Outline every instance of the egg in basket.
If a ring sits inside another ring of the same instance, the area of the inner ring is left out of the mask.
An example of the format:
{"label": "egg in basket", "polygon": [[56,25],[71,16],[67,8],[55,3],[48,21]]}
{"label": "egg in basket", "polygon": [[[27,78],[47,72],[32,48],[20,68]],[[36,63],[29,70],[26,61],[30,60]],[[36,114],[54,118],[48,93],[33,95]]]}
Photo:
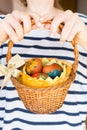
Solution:
{"label": "egg in basket", "polygon": [[34,59],[29,59],[23,66],[18,69],[21,70],[21,71],[17,77],[17,80],[24,85],[34,88],[42,88],[51,87],[55,85],[60,84],[66,81],[66,80],[69,76],[72,68],[71,64],[68,63],[68,66],[66,62],[58,60],[59,59],[49,58],[32,58]]}
{"label": "egg in basket", "polygon": [[[12,68],[11,80],[14,85],[15,86],[17,91],[20,98],[23,102],[26,108],[32,112],[41,114],[50,113],[54,112],[62,106],[66,96],[68,92],[68,90],[70,86],[74,80],[76,75],[76,72],[78,64],[78,50],[74,41],[73,39],[72,44],[74,48],[74,53],[75,57],[74,59],[74,63],[72,64],[67,61],[62,60],[55,58],[33,58],[25,60],[23,62],[19,62],[22,64],[14,66],[13,68],[16,70],[16,74],[14,73],[13,75],[13,70]],[[8,67],[13,65],[9,63],[13,62],[12,61],[11,54],[11,49],[13,45],[13,42],[11,41],[10,40],[8,44],[7,61],[9,65],[8,66]],[[18,56],[15,58],[18,58],[22,60],[23,59]]]}

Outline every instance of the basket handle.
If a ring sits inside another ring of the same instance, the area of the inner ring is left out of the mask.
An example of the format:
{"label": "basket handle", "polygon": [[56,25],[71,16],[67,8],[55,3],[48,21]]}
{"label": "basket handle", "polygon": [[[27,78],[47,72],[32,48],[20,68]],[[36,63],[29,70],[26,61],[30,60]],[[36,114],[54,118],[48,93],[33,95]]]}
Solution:
{"label": "basket handle", "polygon": [[[75,39],[73,39],[72,42],[71,42],[74,49],[74,54],[75,58],[74,56],[74,61],[72,65],[72,70],[75,74],[78,66],[78,61],[79,53],[76,45],[77,45],[75,41]],[[13,46],[13,44],[14,44],[12,40],[9,40],[8,45],[8,49],[6,57],[6,61],[8,64],[8,62],[11,58],[12,57],[11,50]],[[59,28],[60,30],[61,31],[63,27],[63,24],[60,24]],[[45,24],[49,23],[49,24],[53,21],[50,20],[46,22],[45,23]],[[35,23],[33,19],[31,23],[32,23],[33,26]]]}

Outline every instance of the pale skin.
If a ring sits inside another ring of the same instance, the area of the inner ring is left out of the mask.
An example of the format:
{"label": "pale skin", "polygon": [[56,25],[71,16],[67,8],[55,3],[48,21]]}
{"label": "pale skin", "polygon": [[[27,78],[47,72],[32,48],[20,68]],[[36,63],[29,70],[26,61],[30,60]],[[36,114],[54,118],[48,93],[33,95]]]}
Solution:
{"label": "pale skin", "polygon": [[[76,43],[80,44],[80,47],[81,45],[83,49],[87,51],[87,27],[80,18],[77,13],[73,13],[73,12],[69,10],[65,11],[59,10],[61,9],[56,9],[54,6],[54,0],[27,0],[28,6],[23,13],[23,11],[18,11],[16,10],[14,11],[10,14],[6,15],[6,17],[2,20],[0,22],[0,44],[1,44],[9,38],[10,39],[14,42],[16,42],[22,40],[24,35],[32,30],[32,29],[43,26],[46,28],[49,28],[51,37],[52,36],[54,36],[59,32],[58,28],[61,23],[64,23],[64,26],[61,33],[60,34],[60,40],[63,42],[68,41],[72,41],[74,37]],[[52,20],[51,24],[44,25],[44,21],[45,22],[49,20]],[[33,26],[31,26],[31,18],[33,18],[35,22],[35,25]]]}

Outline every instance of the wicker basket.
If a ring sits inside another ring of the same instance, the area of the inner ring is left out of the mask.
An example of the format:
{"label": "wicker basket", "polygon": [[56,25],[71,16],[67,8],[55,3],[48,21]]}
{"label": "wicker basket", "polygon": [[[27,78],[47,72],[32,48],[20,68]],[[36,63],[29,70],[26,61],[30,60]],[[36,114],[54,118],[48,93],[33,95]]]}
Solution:
{"label": "wicker basket", "polygon": [[[66,96],[68,92],[68,90],[70,86],[74,80],[76,75],[76,72],[78,64],[78,54],[79,56],[78,50],[74,41],[73,39],[72,44],[74,48],[74,56],[75,54],[74,63],[72,65],[72,69],[70,75],[67,80],[63,83],[62,84],[51,87],[45,88],[33,88],[23,85],[19,82],[18,82],[16,78],[12,77],[11,78],[12,83],[13,83],[16,88],[17,91],[20,98],[23,102],[26,108],[31,111],[35,113],[43,114],[47,113],[51,113],[54,112],[62,106]],[[9,41],[8,47],[8,51],[6,59],[7,59],[7,63],[8,61],[11,57],[11,49],[13,45],[13,42],[11,41]]]}

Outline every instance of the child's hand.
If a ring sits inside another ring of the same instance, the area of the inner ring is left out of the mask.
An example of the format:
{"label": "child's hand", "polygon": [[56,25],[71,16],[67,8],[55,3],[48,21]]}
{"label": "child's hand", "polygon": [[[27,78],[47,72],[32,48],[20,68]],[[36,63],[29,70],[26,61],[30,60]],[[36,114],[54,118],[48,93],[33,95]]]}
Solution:
{"label": "child's hand", "polygon": [[[63,42],[68,41],[72,41],[74,38],[78,44],[79,43],[86,51],[87,49],[87,27],[84,23],[80,18],[77,13],[73,13],[72,11],[68,10],[66,11],[60,12],[58,15],[54,16],[52,21],[51,25],[49,25],[50,30],[51,32],[51,36],[55,36],[57,32],[58,34],[59,30],[58,28],[61,23],[65,24],[64,25],[62,31],[60,33],[60,40]],[[47,20],[47,15],[46,18],[45,20]],[[48,19],[49,21],[49,17],[48,15]],[[53,18],[51,17],[50,17],[51,19]],[[52,17],[52,14],[51,15]],[[43,19],[44,21],[44,18]]]}
{"label": "child's hand", "polygon": [[[28,33],[33,27],[32,27],[31,23],[31,19],[33,18],[36,24],[37,22],[38,24],[39,18],[40,17],[36,14],[32,13],[28,14],[25,12],[18,11],[14,11],[10,14],[6,15],[6,17],[4,19],[0,21],[0,39],[1,43],[8,39],[9,38],[14,42],[16,42],[22,39],[23,39],[24,34]],[[35,29],[35,24],[34,27]]]}

